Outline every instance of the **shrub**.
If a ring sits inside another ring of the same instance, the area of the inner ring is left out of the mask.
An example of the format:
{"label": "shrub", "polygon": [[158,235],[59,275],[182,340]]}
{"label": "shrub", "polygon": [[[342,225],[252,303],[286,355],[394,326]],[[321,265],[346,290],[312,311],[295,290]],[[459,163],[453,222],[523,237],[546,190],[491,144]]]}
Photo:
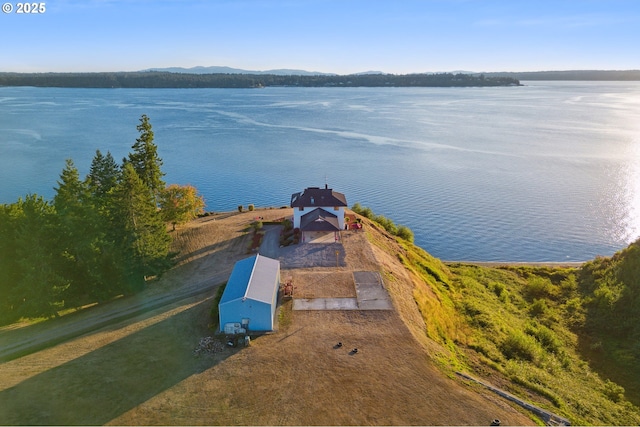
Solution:
{"label": "shrub", "polygon": [[555,292],[554,286],[552,284],[549,279],[537,276],[534,276],[529,279],[526,289],[526,292],[529,298],[533,299],[537,298],[541,298],[553,296]]}
{"label": "shrub", "polygon": [[372,219],[376,222],[382,226],[385,230],[391,234],[396,235],[397,233],[397,228],[393,221],[390,219],[382,215],[377,215]]}
{"label": "shrub", "polygon": [[544,315],[548,312],[549,308],[545,300],[543,299],[535,299],[534,301],[529,308],[529,313],[534,317],[540,317]]}
{"label": "shrub", "polygon": [[[414,234],[407,226],[398,226],[390,219],[382,215],[375,215],[371,209],[367,207],[362,207],[358,202],[351,207],[354,212],[360,215],[372,220],[383,227],[387,232],[408,241],[413,244],[414,240]],[[360,223],[361,219],[356,217],[356,222]]]}
{"label": "shrub", "polygon": [[249,204],[248,206],[248,210],[250,211],[254,211],[255,207],[254,204]]}
{"label": "shrub", "polygon": [[509,359],[520,359],[533,362],[538,361],[540,350],[536,341],[534,338],[519,331],[515,331],[510,333],[506,339],[503,342],[500,348],[503,354]]}
{"label": "shrub", "polygon": [[525,333],[529,335],[534,337],[541,345],[544,348],[550,352],[555,353],[559,353],[562,349],[563,346],[561,341],[558,338],[555,332],[546,326],[538,324],[534,322],[525,327]]}
{"label": "shrub", "polygon": [[494,292],[496,296],[501,297],[505,291],[506,287],[503,283],[499,282],[493,282],[491,286],[493,291]]}
{"label": "shrub", "polygon": [[603,392],[608,398],[614,402],[620,402],[624,400],[625,389],[621,386],[607,379],[605,383]]}
{"label": "shrub", "polygon": [[365,217],[369,219],[373,219],[374,215],[371,209],[367,207],[362,207],[359,203],[355,203],[352,207],[351,209],[356,213]]}
{"label": "shrub", "polygon": [[239,212],[243,212],[244,208],[243,205],[238,205],[238,210]]}
{"label": "shrub", "polygon": [[411,243],[415,242],[414,241],[414,235],[412,231],[408,227],[401,225],[397,227],[397,236]]}

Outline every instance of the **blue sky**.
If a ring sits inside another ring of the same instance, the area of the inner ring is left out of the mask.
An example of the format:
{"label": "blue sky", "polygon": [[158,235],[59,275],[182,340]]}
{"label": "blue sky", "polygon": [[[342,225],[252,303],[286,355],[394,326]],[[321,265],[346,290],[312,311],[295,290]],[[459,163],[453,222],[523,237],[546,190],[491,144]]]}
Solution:
{"label": "blue sky", "polygon": [[289,68],[345,74],[373,70],[399,74],[403,73],[466,70],[473,71],[520,71],[586,69],[640,69],[640,0],[529,0],[525,1],[467,0],[162,0],[51,0],[44,2],[46,11],[41,14],[16,14],[17,1],[10,1],[14,12],[0,14],[0,71],[34,72],[99,71],[132,71],[155,67],[180,66],[184,67],[221,65],[254,70]]}

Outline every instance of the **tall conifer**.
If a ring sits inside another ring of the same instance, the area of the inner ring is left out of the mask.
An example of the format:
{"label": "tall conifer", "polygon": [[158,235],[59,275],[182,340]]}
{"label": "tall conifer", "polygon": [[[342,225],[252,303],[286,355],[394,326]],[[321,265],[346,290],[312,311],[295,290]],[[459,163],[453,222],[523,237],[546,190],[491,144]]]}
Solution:
{"label": "tall conifer", "polygon": [[153,197],[154,201],[157,204],[160,192],[165,188],[165,182],[161,179],[165,174],[160,170],[163,163],[157,152],[157,147],[154,142],[154,134],[148,116],[142,115],[140,119],[140,124],[136,127],[141,134],[132,147],[133,152],[129,154],[127,162],[131,164],[138,175]]}
{"label": "tall conifer", "polygon": [[55,211],[51,204],[47,202],[40,196],[30,195],[24,199],[20,199],[16,205],[16,230],[19,237],[16,241],[15,264],[14,268],[18,271],[18,280],[13,286],[10,293],[13,309],[17,317],[23,316],[27,317],[48,316],[57,315],[57,311],[64,306],[64,299],[63,294],[69,285],[68,281],[57,272],[55,267],[56,263],[55,236],[57,232],[53,227]]}
{"label": "tall conifer", "polygon": [[126,163],[123,167],[121,180],[114,190],[113,205],[113,218],[116,222],[115,226],[119,231],[120,235],[119,240],[122,253],[127,261],[127,273],[129,280],[129,287],[131,291],[138,291],[143,285],[145,276],[158,274],[167,266],[170,240],[166,227],[161,218],[152,195],[134,169],[132,163]]}
{"label": "tall conifer", "polygon": [[100,274],[95,267],[100,258],[103,234],[97,208],[91,196],[87,182],[79,180],[79,173],[72,160],[68,159],[60,177],[54,198],[56,225],[58,230],[56,244],[61,259],[57,272],[70,281],[70,286],[67,292],[67,299],[73,303],[81,304],[90,300],[102,286]]}

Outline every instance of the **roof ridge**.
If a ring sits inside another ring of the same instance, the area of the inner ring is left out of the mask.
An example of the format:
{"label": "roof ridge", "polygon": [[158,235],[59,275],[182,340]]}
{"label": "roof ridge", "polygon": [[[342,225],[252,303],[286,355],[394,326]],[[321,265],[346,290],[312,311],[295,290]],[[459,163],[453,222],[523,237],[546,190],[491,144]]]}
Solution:
{"label": "roof ridge", "polygon": [[252,284],[252,280],[258,261],[259,253],[257,253],[255,257],[255,258],[249,278],[247,284],[244,295],[242,298],[243,301],[245,301],[249,292],[249,290]]}

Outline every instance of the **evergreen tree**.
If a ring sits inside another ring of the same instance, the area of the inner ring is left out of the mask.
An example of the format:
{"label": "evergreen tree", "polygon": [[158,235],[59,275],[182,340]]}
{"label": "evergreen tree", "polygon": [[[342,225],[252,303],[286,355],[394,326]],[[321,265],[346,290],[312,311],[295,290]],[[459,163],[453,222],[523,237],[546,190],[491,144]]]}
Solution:
{"label": "evergreen tree", "polygon": [[157,147],[154,143],[154,134],[149,119],[145,114],[140,119],[141,123],[137,126],[137,130],[141,133],[132,147],[133,152],[129,154],[127,162],[131,164],[138,175],[153,197],[157,205],[160,192],[164,189],[165,184],[162,178],[165,174],[160,170],[163,163],[157,152]]}
{"label": "evergreen tree", "polygon": [[56,192],[54,198],[54,206],[59,214],[81,209],[81,206],[85,203],[88,198],[88,194],[86,186],[79,180],[79,173],[72,159],[67,159],[65,163],[65,167],[61,173],[57,188],[53,188]]}
{"label": "evergreen tree", "polygon": [[100,287],[101,278],[95,267],[100,255],[101,230],[96,207],[92,200],[87,182],[79,180],[79,173],[72,160],[68,159],[60,177],[54,198],[57,230],[56,246],[61,256],[61,261],[58,273],[67,279],[71,285],[67,291],[67,298],[73,303],[81,304],[93,299],[95,295],[95,288]]}
{"label": "evergreen tree", "polygon": [[121,180],[114,190],[112,204],[112,219],[114,223],[114,230],[118,230],[117,243],[126,262],[125,269],[128,290],[134,292],[143,288],[145,277],[158,274],[168,267],[168,258],[170,239],[164,223],[161,218],[151,193],[136,172],[132,164],[127,162],[123,167]]}
{"label": "evergreen tree", "polygon": [[20,277],[16,262],[16,255],[18,244],[17,227],[18,219],[21,214],[16,203],[8,205],[0,205],[0,324],[9,323],[16,320],[14,309],[14,301],[12,301],[12,296],[14,288]]}
{"label": "evergreen tree", "polygon": [[93,159],[91,164],[90,171],[86,179],[92,194],[96,198],[103,201],[106,196],[117,184],[120,173],[120,168],[109,151],[104,155],[98,150],[96,150],[96,154]]}
{"label": "evergreen tree", "polygon": [[56,266],[57,262],[54,236],[56,231],[53,225],[55,212],[53,206],[41,197],[34,195],[19,200],[15,207],[17,216],[15,225],[18,238],[15,242],[15,265],[16,275],[18,279],[10,292],[11,305],[16,317],[56,316],[58,310],[64,307],[63,295],[69,284],[67,280],[58,274]]}

